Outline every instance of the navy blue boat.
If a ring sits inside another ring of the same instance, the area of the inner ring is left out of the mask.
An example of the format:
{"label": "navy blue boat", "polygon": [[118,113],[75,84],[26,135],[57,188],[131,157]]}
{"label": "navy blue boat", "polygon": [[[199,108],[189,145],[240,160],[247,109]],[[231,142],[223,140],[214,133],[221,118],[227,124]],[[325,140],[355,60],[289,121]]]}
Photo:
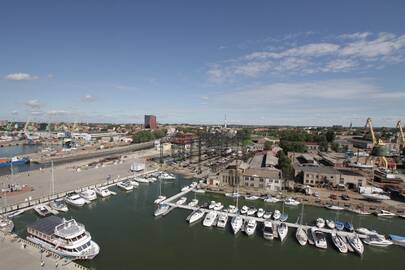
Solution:
{"label": "navy blue boat", "polygon": [[350,232],[354,231],[354,229],[353,224],[349,222],[345,222],[344,224],[344,228],[348,231]]}
{"label": "navy blue boat", "polygon": [[340,231],[342,231],[344,228],[345,227],[343,222],[339,221],[336,221],[335,224],[335,228]]}
{"label": "navy blue boat", "polygon": [[14,157],[10,159],[0,159],[0,168],[5,167],[10,167],[11,165],[16,166],[26,164],[30,162],[31,161],[27,158]]}

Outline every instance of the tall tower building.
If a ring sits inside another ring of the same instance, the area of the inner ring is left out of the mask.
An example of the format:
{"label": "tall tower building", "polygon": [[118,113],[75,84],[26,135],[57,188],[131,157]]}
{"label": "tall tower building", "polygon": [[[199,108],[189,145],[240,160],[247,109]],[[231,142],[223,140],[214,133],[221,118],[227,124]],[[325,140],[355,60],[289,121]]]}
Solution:
{"label": "tall tower building", "polygon": [[154,115],[145,115],[144,122],[144,128],[156,129],[157,127],[157,123],[156,116]]}

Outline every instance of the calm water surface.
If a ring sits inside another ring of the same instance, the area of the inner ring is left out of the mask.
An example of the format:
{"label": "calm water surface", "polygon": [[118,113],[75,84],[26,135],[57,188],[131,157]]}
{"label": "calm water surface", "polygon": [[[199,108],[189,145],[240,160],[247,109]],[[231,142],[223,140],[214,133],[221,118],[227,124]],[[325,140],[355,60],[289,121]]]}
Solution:
{"label": "calm water surface", "polygon": [[[267,269],[271,268],[300,269],[403,269],[405,261],[405,248],[394,246],[386,248],[378,248],[366,247],[364,256],[361,258],[353,254],[342,255],[335,250],[330,240],[328,250],[319,250],[312,246],[300,247],[294,238],[295,231],[290,230],[288,239],[283,243],[277,240],[267,242],[262,238],[259,227],[255,236],[250,238],[243,234],[235,236],[230,231],[229,223],[227,229],[206,228],[200,223],[189,225],[185,220],[189,212],[184,210],[176,209],[165,217],[155,218],[153,214],[155,207],[152,203],[159,193],[159,183],[142,185],[135,191],[127,193],[118,190],[118,195],[105,199],[99,199],[91,204],[82,208],[73,208],[63,216],[72,217],[84,224],[101,248],[101,252],[94,260],[78,262],[92,269],[222,269]],[[398,218],[384,219],[373,216],[362,217],[346,212],[340,212],[338,219],[352,222],[356,226],[362,226],[377,230],[383,233],[393,233],[405,236],[405,221]],[[326,209],[307,206],[304,213],[304,223],[311,224],[316,217],[336,219],[336,213]],[[17,233],[25,236],[25,225],[37,220],[37,216],[31,211],[15,219]],[[162,184],[163,194],[170,195],[177,193],[181,187],[190,182],[178,176],[176,181]],[[215,194],[198,194],[197,197],[201,202],[213,200],[220,201],[227,205],[235,202],[231,199]],[[282,204],[267,204],[242,200],[240,205],[245,204],[249,206],[263,207],[269,210],[282,209]],[[300,211],[300,207],[285,207],[285,211],[289,213],[289,221],[295,222]],[[193,198],[195,194],[189,194],[189,199]]]}

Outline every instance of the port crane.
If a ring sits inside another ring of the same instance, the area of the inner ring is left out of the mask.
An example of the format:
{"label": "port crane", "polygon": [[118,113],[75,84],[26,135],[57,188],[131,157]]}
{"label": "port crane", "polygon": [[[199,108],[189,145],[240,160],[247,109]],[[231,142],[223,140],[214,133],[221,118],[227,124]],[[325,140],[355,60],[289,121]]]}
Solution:
{"label": "port crane", "polygon": [[369,156],[366,161],[366,165],[371,159],[372,164],[387,169],[388,167],[388,162],[386,158],[387,154],[388,156],[388,151],[384,143],[379,137],[378,141],[373,130],[372,119],[368,118],[366,123],[365,128],[369,128],[373,145],[373,147],[370,156]]}
{"label": "port crane", "polygon": [[398,128],[400,135],[401,144],[400,145],[400,150],[404,152],[405,155],[405,138],[403,130],[401,125],[401,121],[399,121],[398,120],[396,128],[397,127]]}

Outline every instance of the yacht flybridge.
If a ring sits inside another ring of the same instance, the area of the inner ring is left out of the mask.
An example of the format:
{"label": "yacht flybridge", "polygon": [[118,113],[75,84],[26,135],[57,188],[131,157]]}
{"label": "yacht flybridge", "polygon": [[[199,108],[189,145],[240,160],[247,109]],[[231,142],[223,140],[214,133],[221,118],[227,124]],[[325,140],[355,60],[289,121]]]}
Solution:
{"label": "yacht flybridge", "polygon": [[90,233],[85,230],[85,226],[75,221],[74,219],[68,220],[55,216],[50,216],[45,218],[38,220],[27,227],[28,237],[27,235],[27,240],[39,245],[45,249],[53,252],[63,257],[66,257],[74,260],[77,259],[92,259],[99,253],[100,249],[98,245],[92,240]]}

